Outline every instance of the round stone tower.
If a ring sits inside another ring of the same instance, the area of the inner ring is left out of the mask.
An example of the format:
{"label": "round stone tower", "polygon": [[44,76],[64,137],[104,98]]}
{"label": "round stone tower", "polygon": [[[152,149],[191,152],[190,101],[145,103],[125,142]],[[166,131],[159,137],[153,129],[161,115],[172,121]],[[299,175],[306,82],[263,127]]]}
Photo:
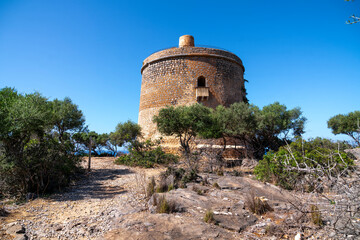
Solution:
{"label": "round stone tower", "polygon": [[166,106],[188,105],[196,103],[201,103],[207,106],[214,108],[219,105],[228,106],[236,102],[243,101],[246,96],[244,85],[244,67],[240,58],[230,52],[213,48],[195,47],[193,36],[188,35],[180,36],[179,43],[179,47],[174,47],[154,53],[144,60],[141,70],[142,76],[142,80],[138,123],[142,128],[145,139],[161,137],[152,121],[153,116],[162,108]]}

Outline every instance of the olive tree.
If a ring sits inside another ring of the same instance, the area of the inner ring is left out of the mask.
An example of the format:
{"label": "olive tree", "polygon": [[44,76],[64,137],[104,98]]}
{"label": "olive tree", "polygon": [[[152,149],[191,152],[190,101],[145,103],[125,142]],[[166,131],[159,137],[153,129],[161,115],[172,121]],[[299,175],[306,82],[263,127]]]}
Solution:
{"label": "olive tree", "polygon": [[66,133],[80,131],[84,128],[85,120],[81,110],[79,110],[77,105],[73,104],[70,98],[66,97],[64,100],[60,100],[56,99],[50,102],[52,113],[52,119],[54,126],[54,130],[57,131],[60,141],[63,142],[65,137]]}
{"label": "olive tree", "polygon": [[300,108],[296,108],[288,110],[286,106],[277,102],[265,106],[261,109],[254,105],[249,104],[242,102],[232,104],[228,109],[219,105],[214,113],[215,114],[217,123],[220,127],[217,135],[221,135],[238,139],[244,144],[246,157],[254,157],[258,159],[262,158],[266,151],[273,150],[277,151],[279,147],[284,145],[296,136],[301,136],[304,132],[304,125],[307,119],[302,114]]}
{"label": "olive tree", "polygon": [[344,134],[352,138],[359,147],[360,145],[360,111],[355,111],[344,115],[340,114],[337,115],[329,119],[327,123],[329,128],[331,129],[333,134],[337,135],[338,134]]}
{"label": "olive tree", "polygon": [[154,115],[153,121],[155,122],[160,133],[167,136],[174,136],[179,140],[182,152],[183,155],[189,168],[193,170],[194,167],[191,161],[192,155],[191,142],[196,136],[201,135],[208,135],[208,132],[212,125],[211,109],[204,106],[200,104],[196,104],[188,106],[180,106],[176,107],[170,106],[164,108],[159,111],[158,115]]}

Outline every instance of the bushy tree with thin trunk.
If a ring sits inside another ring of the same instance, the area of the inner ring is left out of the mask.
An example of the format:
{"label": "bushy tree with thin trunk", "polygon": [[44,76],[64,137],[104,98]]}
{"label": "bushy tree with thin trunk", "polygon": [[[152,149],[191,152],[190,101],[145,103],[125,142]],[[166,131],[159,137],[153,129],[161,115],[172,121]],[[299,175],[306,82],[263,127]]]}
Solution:
{"label": "bushy tree with thin trunk", "polygon": [[114,132],[110,134],[110,139],[113,143],[115,145],[121,147],[128,143],[130,143],[134,141],[139,137],[141,137],[141,128],[138,124],[129,120],[125,122],[117,124],[117,125]]}
{"label": "bushy tree with thin trunk", "polygon": [[347,114],[339,114],[329,119],[327,123],[329,128],[331,129],[333,134],[337,135],[340,134],[344,134],[348,136],[353,139],[356,145],[360,146],[360,111],[355,111]]}
{"label": "bushy tree with thin trunk", "polygon": [[209,131],[212,126],[212,119],[211,114],[212,110],[200,104],[195,104],[188,106],[181,106],[177,107],[169,106],[160,110],[158,115],[154,116],[153,120],[157,125],[159,132],[167,136],[173,136],[179,139],[182,152],[187,164],[189,168],[193,169],[194,167],[191,160],[193,156],[192,157],[191,142],[195,137],[199,135],[210,135]]}
{"label": "bushy tree with thin trunk", "polygon": [[253,105],[250,105],[244,102],[241,102],[232,104],[228,109],[223,106],[218,106],[214,113],[217,124],[221,127],[217,129],[221,130],[216,134],[222,133],[221,136],[231,137],[235,138],[241,141],[245,147],[245,153],[246,157],[249,157],[248,152],[249,145],[252,139],[256,137],[257,132],[259,123],[260,116],[260,112],[259,108]]}
{"label": "bushy tree with thin trunk", "polygon": [[102,149],[106,147],[108,143],[109,139],[109,135],[105,133],[103,134],[99,134],[94,131],[86,131],[82,132],[74,133],[73,138],[78,145],[80,145],[79,148],[82,151],[89,151],[90,142],[91,140],[91,148],[95,155],[100,155]]}
{"label": "bushy tree with thin trunk", "polygon": [[289,109],[284,105],[277,102],[265,106],[261,109],[259,118],[258,119],[258,127],[256,135],[252,140],[252,146],[254,149],[256,159],[261,159],[265,152],[271,150],[276,151],[282,146],[286,145],[286,143],[290,143],[293,138],[301,136],[304,132],[304,126],[307,119],[303,116],[300,108]]}
{"label": "bushy tree with thin trunk", "polygon": [[216,133],[218,135],[235,138],[240,140],[244,144],[246,157],[261,159],[266,151],[272,150],[277,151],[279,147],[285,145],[287,141],[290,143],[294,136],[301,136],[304,132],[304,125],[306,121],[306,118],[302,116],[301,108],[296,108],[288,110],[286,106],[277,102],[266,106],[261,109],[254,105],[249,104],[242,102],[232,104],[228,109],[219,105],[214,113],[217,124],[220,128],[213,129]]}
{"label": "bushy tree with thin trunk", "polygon": [[73,104],[70,98],[66,97],[64,100],[60,100],[56,99],[50,102],[51,109],[52,113],[52,121],[54,125],[54,129],[58,134],[59,140],[62,142],[69,139],[69,136],[66,136],[66,133],[72,133],[81,131],[84,128],[85,120],[81,110],[79,110],[77,105]]}

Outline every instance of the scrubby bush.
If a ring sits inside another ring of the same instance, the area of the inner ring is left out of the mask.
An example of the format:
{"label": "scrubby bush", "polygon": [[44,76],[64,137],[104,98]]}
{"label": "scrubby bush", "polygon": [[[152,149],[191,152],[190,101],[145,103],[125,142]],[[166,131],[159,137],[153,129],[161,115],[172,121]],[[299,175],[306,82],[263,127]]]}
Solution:
{"label": "scrubby bush", "polygon": [[74,132],[81,131],[84,125],[84,119],[82,113],[74,103],[69,99],[49,101],[38,93],[28,94],[19,94],[16,90],[9,88],[5,88],[0,91],[0,195],[7,196],[23,197],[29,192],[36,193],[37,195],[57,190],[69,184],[71,180],[76,176],[80,169],[79,165],[80,159],[73,154],[75,149],[73,142],[72,136]]}
{"label": "scrubby bush", "polygon": [[320,191],[323,189],[318,189],[318,183],[335,176],[338,173],[342,171],[346,171],[354,164],[353,161],[348,154],[338,149],[342,149],[346,146],[342,143],[334,143],[329,140],[318,138],[307,141],[300,138],[286,146],[281,147],[277,152],[269,151],[255,168],[254,172],[257,178],[263,181],[272,182],[286,189],[290,190],[294,189],[310,191]]}
{"label": "scrubby bush", "polygon": [[145,142],[135,141],[131,143],[128,149],[130,154],[123,155],[116,159],[114,163],[131,166],[138,166],[148,168],[154,167],[155,164],[162,164],[166,165],[170,163],[177,163],[178,157],[172,154],[166,153],[162,150],[161,146],[159,146],[160,142],[153,142],[149,140]]}
{"label": "scrubby bush", "polygon": [[172,184],[174,188],[185,188],[187,183],[195,181],[201,177],[193,170],[188,170],[190,169],[184,170],[186,169],[180,168],[168,167],[166,171],[161,174],[160,179],[165,180],[170,177],[172,178]]}

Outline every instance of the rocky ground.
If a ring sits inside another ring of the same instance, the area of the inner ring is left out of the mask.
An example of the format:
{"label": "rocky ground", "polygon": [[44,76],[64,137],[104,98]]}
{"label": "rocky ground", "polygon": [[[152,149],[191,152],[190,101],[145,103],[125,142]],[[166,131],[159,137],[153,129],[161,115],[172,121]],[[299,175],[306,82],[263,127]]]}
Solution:
{"label": "rocky ground", "polygon": [[[145,196],[145,186],[151,176],[158,176],[165,168],[147,169],[133,168],[115,165],[112,158],[93,158],[92,170],[89,174],[63,193],[52,195],[50,197],[31,200],[21,205],[6,205],[6,210],[11,213],[5,217],[0,218],[1,228],[0,239],[140,239],[302,239],[327,239],[331,237],[325,228],[320,228],[311,223],[294,209],[294,205],[299,207],[307,195],[295,195],[270,184],[266,184],[256,181],[251,175],[239,176],[227,171],[222,177],[215,174],[202,174],[203,182],[187,184],[187,188],[181,188],[165,193],[157,193],[148,201]],[[270,205],[273,210],[261,216],[250,213],[245,206],[250,197],[256,196],[261,197]],[[177,212],[169,214],[155,214],[154,198],[165,195],[167,200],[175,203]],[[214,215],[214,223],[204,223],[204,213],[210,209]],[[299,225],[299,220],[305,223]]]}
{"label": "rocky ground", "polygon": [[[12,239],[4,233],[7,232],[19,238],[11,228],[12,226],[19,225],[24,226],[26,235],[30,239],[103,239],[102,237],[105,233],[114,228],[114,219],[145,210],[145,203],[144,196],[141,192],[142,188],[141,184],[145,184],[145,175],[144,170],[134,168],[130,168],[113,164],[113,158],[92,158],[92,170],[89,174],[63,193],[53,195],[47,198],[39,198],[28,202],[20,206],[14,205],[6,205],[6,208],[11,214],[4,218],[0,219],[3,231],[1,239]],[[158,175],[161,169],[147,169],[146,176]]]}

